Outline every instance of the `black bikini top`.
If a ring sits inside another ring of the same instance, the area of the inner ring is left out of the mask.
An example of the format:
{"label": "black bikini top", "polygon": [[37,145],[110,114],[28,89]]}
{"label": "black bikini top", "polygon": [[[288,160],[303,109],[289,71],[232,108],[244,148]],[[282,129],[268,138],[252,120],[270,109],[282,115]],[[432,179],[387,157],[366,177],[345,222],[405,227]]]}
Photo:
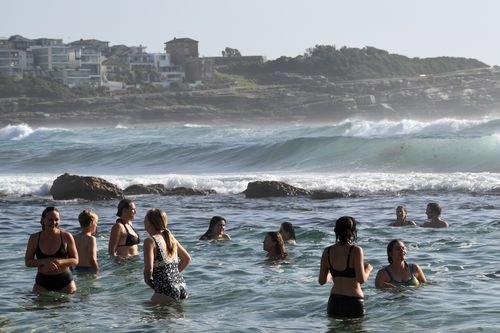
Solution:
{"label": "black bikini top", "polygon": [[46,254],[41,251],[39,244],[41,232],[39,232],[38,235],[37,245],[35,254],[37,259],[52,258],[68,258],[68,254],[65,248],[64,249],[64,244],[62,236],[62,232],[60,235],[61,239],[61,243],[59,249],[53,254]]}
{"label": "black bikini top", "polygon": [[[125,223],[120,219],[118,219],[117,222],[122,223],[127,233],[127,237],[124,245],[117,245],[120,246],[129,246],[138,245],[140,241],[140,240],[139,236],[135,236],[130,233]],[[134,232],[138,235],[138,234],[132,226],[130,226]]]}
{"label": "black bikini top", "polygon": [[343,271],[335,270],[331,264],[330,259],[330,251],[331,247],[329,247],[327,252],[328,254],[328,260],[329,270],[333,278],[334,277],[346,277],[355,278],[356,274],[354,268],[349,267],[349,263],[352,250],[353,250],[354,246],[352,245],[349,250],[346,263],[346,267]]}

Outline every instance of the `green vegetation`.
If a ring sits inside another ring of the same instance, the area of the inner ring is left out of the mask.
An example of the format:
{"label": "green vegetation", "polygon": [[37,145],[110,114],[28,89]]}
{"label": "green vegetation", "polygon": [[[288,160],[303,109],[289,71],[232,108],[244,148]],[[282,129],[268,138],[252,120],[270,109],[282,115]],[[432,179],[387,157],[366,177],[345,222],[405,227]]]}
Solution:
{"label": "green vegetation", "polygon": [[246,88],[253,88],[257,85],[255,82],[242,75],[231,74],[225,73],[219,71],[215,71],[213,77],[211,81],[204,84],[210,88],[215,88],[219,87],[219,88],[235,86]]}
{"label": "green vegetation", "polygon": [[306,75],[322,75],[332,80],[348,80],[406,76],[417,76],[423,74],[436,74],[467,69],[488,67],[489,66],[475,59],[448,57],[424,58],[409,58],[405,56],[394,54],[372,47],[366,47],[361,49],[344,47],[338,49],[334,46],[328,45],[319,45],[307,50],[305,54],[294,57],[281,57],[273,61],[269,61],[263,64],[235,64],[224,69],[227,73],[238,74],[253,77],[258,77],[277,72],[285,72]]}
{"label": "green vegetation", "polygon": [[65,98],[69,98],[74,96],[70,89],[57,82],[41,78],[33,77],[18,79],[13,78],[0,73],[0,97],[18,97],[23,96],[32,97]]}

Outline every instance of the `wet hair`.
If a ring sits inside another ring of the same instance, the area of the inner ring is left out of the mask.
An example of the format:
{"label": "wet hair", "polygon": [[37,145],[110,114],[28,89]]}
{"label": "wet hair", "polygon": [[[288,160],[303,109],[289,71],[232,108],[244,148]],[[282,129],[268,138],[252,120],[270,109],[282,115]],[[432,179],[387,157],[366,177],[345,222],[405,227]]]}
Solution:
{"label": "wet hair", "polygon": [[406,217],[407,211],[405,207],[401,205],[396,207],[396,213],[399,210],[401,210],[404,214],[402,222],[403,225],[406,225],[407,224]]}
{"label": "wet hair", "polygon": [[335,226],[334,231],[336,235],[336,242],[342,244],[346,244],[352,241],[356,241],[357,238],[356,221],[353,217],[349,216],[344,216],[337,219]]}
{"label": "wet hair", "polygon": [[153,208],[148,210],[145,217],[157,231],[162,231],[168,239],[167,246],[167,250],[170,255],[173,255],[174,251],[175,239],[170,231],[167,227],[168,223],[168,219],[167,215],[165,211],[159,208]]}
{"label": "wet hair", "polygon": [[59,213],[59,211],[56,207],[52,206],[49,206],[44,209],[41,215],[40,223],[42,226],[42,230],[45,230],[45,228],[43,224],[43,220],[49,212],[53,212],[54,211],[58,213]]}
{"label": "wet hair", "polygon": [[122,199],[119,203],[117,209],[117,211],[116,216],[121,217],[123,209],[127,208],[128,210],[133,202],[133,201],[129,199]]}
{"label": "wet hair", "polygon": [[200,240],[206,240],[210,238],[214,231],[214,229],[218,222],[223,221],[227,223],[227,221],[224,217],[220,216],[213,216],[210,221],[209,224],[209,226],[207,230],[200,238]]}
{"label": "wet hair", "polygon": [[439,204],[435,202],[431,202],[429,203],[428,203],[427,207],[437,214],[439,217],[441,214],[441,208]]}
{"label": "wet hair", "polygon": [[82,228],[86,228],[90,226],[91,223],[98,220],[98,216],[94,211],[87,209],[81,212],[78,217],[78,220]]}
{"label": "wet hair", "polygon": [[274,244],[274,252],[280,256],[282,258],[286,258],[287,254],[285,249],[285,245],[282,237],[280,233],[278,232],[268,232],[265,237],[269,236],[273,242]]}
{"label": "wet hair", "polygon": [[394,239],[390,241],[387,246],[387,250],[388,262],[391,263],[393,262],[391,254],[392,253],[394,246],[397,242],[400,242],[404,244],[402,240],[400,239]]}
{"label": "wet hair", "polygon": [[292,223],[288,222],[283,222],[280,229],[288,233],[290,239],[296,240],[295,231]]}

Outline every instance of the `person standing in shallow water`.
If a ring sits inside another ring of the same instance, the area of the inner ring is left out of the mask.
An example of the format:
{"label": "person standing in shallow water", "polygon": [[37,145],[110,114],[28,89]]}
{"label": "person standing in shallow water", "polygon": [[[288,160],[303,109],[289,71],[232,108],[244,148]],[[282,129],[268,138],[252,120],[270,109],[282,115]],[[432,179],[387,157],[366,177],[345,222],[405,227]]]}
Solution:
{"label": "person standing in shallow water", "polygon": [[180,273],[184,270],[189,263],[191,258],[187,251],[175,238],[167,227],[168,221],[167,215],[162,209],[154,208],[148,211],[144,220],[144,227],[150,236],[144,242],[144,282],[155,291],[151,299],[152,302],[157,303],[168,302],[172,300],[179,301],[188,297],[185,280]]}
{"label": "person standing in shallow water", "polygon": [[329,316],[340,318],[350,318],[361,317],[365,315],[364,300],[364,295],[360,285],[366,282],[373,268],[369,263],[365,264],[363,251],[361,247],[353,244],[357,238],[356,223],[355,219],[349,216],[343,216],[336,221],[335,229],[336,243],[324,249],[321,259],[318,282],[321,286],[332,280],[333,284],[328,302],[327,312]]}
{"label": "person standing in shallow water", "polygon": [[94,211],[88,210],[86,209],[81,212],[78,217],[81,229],[80,233],[74,236],[74,238],[79,258],[78,266],[74,267],[74,271],[85,273],[97,273],[99,270],[99,265],[97,259],[97,245],[95,235],[97,230],[98,216]]}
{"label": "person standing in shallow water", "polygon": [[131,225],[136,213],[136,208],[135,203],[128,199],[122,199],[119,203],[117,213],[118,218],[112,228],[108,245],[108,255],[115,256],[125,257],[138,255],[138,245],[140,241],[139,235]]}
{"label": "person standing in shallow water", "polygon": [[75,293],[77,289],[69,267],[77,265],[79,260],[77,251],[73,237],[70,233],[60,229],[60,215],[59,210],[55,207],[46,207],[42,213],[41,220],[42,231],[31,235],[28,242],[25,257],[25,263],[27,267],[37,267],[38,270],[33,290],[35,292],[56,291],[64,293]]}
{"label": "person standing in shallow water", "polygon": [[213,216],[210,221],[208,230],[200,237],[200,240],[231,240],[230,236],[225,233],[225,228],[227,223],[225,218],[224,218],[220,216]]}
{"label": "person standing in shallow water", "polygon": [[446,228],[450,225],[440,217],[442,210],[439,204],[434,202],[430,202],[432,203],[428,203],[426,210],[426,214],[429,220],[429,221],[424,223],[421,227],[438,228]]}

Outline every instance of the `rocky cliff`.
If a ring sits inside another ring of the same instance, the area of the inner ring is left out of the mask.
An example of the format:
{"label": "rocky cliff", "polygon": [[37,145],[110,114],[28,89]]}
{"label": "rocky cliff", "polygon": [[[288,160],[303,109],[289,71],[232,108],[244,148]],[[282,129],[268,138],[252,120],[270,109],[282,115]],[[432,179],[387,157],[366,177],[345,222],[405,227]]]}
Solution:
{"label": "rocky cliff", "polygon": [[143,94],[119,95],[107,97],[64,100],[24,98],[12,98],[0,99],[0,126],[22,123],[38,126],[72,125],[77,126],[114,126],[118,124],[129,126],[192,123],[221,124],[247,124],[267,122],[316,122],[328,120],[339,120],[356,116],[371,118],[435,118],[455,116],[464,117],[479,117],[500,111],[500,68],[483,68],[435,75],[422,75],[411,77],[332,82],[321,76],[307,76],[285,73],[273,73],[272,84],[258,85],[250,88],[234,87],[221,89]]}

